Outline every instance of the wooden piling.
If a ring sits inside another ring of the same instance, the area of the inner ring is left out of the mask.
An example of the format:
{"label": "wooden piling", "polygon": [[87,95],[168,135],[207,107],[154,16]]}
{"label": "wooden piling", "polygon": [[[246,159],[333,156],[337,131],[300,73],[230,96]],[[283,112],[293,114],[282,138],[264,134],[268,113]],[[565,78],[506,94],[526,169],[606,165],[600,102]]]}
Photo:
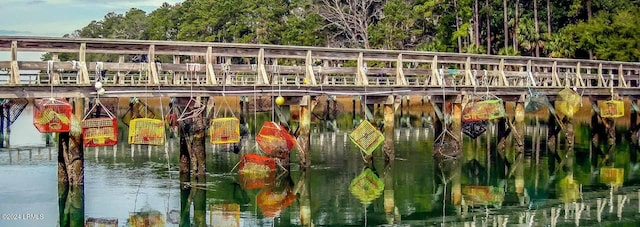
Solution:
{"label": "wooden piling", "polygon": [[385,161],[395,161],[394,134],[394,119],[395,117],[393,104],[394,97],[390,95],[389,99],[391,103],[388,102],[384,104],[384,128],[383,132],[385,136],[384,141],[383,149],[385,154]]}
{"label": "wooden piling", "polygon": [[525,148],[525,130],[524,117],[525,119],[524,103],[522,102],[516,102],[515,109],[515,130],[513,130],[515,135],[516,145],[516,149],[515,149],[518,154],[524,154]]}
{"label": "wooden piling", "polygon": [[299,125],[299,129],[298,142],[300,146],[298,150],[300,167],[303,168],[309,168],[311,163],[310,162],[310,137],[311,115],[311,96],[304,96],[300,104]]}
{"label": "wooden piling", "polygon": [[453,103],[452,104],[452,113],[451,132],[457,141],[459,150],[461,151],[458,153],[462,154],[462,142],[463,144],[462,135],[462,107],[461,102],[457,101]]}
{"label": "wooden piling", "polygon": [[[206,167],[205,163],[206,157],[205,147],[206,141],[205,134],[206,128],[205,111],[200,112],[202,113],[190,117],[179,122],[181,131],[180,136],[180,168],[181,178],[188,179],[181,175],[189,173],[197,178],[205,177],[206,171]],[[193,106],[185,106],[188,112],[193,109],[201,107],[202,103],[207,103],[200,101],[192,102]],[[188,104],[190,98],[180,98],[178,102]],[[190,167],[185,166],[190,164]]]}
{"label": "wooden piling", "polygon": [[[636,110],[633,108],[631,108],[630,113],[630,123],[629,132],[627,132],[627,140],[630,141],[631,146],[630,147],[630,160],[633,164],[637,162],[637,156],[639,145],[638,137],[638,133],[639,129],[637,121],[638,114]],[[632,102],[637,102],[636,100],[632,100]]]}
{"label": "wooden piling", "polygon": [[84,181],[84,151],[82,141],[82,133],[80,124],[81,124],[80,120],[84,114],[84,100],[81,98],[75,98],[73,104],[74,114],[71,119],[71,132],[64,132],[59,134],[58,149],[58,181],[62,184],[67,184],[71,186],[76,186],[83,185]]}
{"label": "wooden piling", "polygon": [[194,211],[194,226],[199,227],[207,227],[206,218],[206,207],[207,203],[206,192],[206,181],[205,177],[199,177],[194,182],[198,186],[193,188],[191,194],[192,192],[192,196]]}
{"label": "wooden piling", "polygon": [[72,186],[61,184],[58,185],[59,226],[84,226],[84,189],[82,185]]}
{"label": "wooden piling", "polygon": [[10,106],[6,106],[5,109],[5,134],[3,138],[5,141],[5,145],[6,147],[10,147],[10,143],[11,125],[11,110]]}
{"label": "wooden piling", "polygon": [[[558,122],[556,122],[556,118],[555,114],[551,111],[549,111],[547,130],[547,145],[549,154],[555,156],[557,151],[557,146],[558,134],[560,129],[558,127]],[[554,101],[550,101],[550,106],[554,106]]]}
{"label": "wooden piling", "polygon": [[388,222],[387,224],[393,224],[396,219],[396,212],[394,186],[394,181],[393,177],[394,173],[393,163],[390,163],[386,166],[383,178],[384,184],[384,189],[383,194],[384,198],[383,205],[385,214],[387,218]]}
{"label": "wooden piling", "polygon": [[307,171],[302,171],[294,190],[294,193],[299,193],[300,209],[300,221],[302,226],[312,226],[311,208],[310,203],[310,193],[309,180],[307,176]]}
{"label": "wooden piling", "polygon": [[0,104],[0,148],[4,148],[4,139],[5,141],[4,132],[4,116],[5,111],[4,104]]}
{"label": "wooden piling", "polygon": [[[191,190],[191,185],[186,182],[182,181],[180,184],[180,217],[179,226],[191,226],[190,210],[191,208],[190,198]],[[189,177],[189,174],[187,172],[186,177]]]}

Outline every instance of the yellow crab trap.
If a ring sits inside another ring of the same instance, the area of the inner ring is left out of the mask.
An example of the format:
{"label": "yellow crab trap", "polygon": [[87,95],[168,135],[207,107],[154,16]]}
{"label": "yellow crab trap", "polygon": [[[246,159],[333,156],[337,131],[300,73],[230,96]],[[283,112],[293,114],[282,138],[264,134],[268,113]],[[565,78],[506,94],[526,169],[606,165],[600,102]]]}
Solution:
{"label": "yellow crab trap", "polygon": [[70,132],[71,120],[72,106],[67,102],[63,99],[45,98],[47,99],[36,99],[34,102],[34,107],[33,121],[34,125],[39,132],[43,133],[64,132]]}
{"label": "yellow crab trap", "polygon": [[622,168],[602,167],[600,170],[600,174],[599,179],[600,183],[607,184],[613,186],[620,186],[623,184],[624,180],[624,169]]}
{"label": "yellow crab trap", "polygon": [[368,121],[365,120],[356,127],[349,135],[349,139],[367,155],[372,154],[374,150],[378,148],[380,144],[384,141],[384,135]]}
{"label": "yellow crab trap", "polygon": [[129,144],[150,145],[155,145],[159,146],[164,144],[165,135],[164,124],[162,120],[149,118],[138,118],[130,121],[129,133],[128,140]]}
{"label": "yellow crab trap", "polygon": [[352,194],[359,199],[362,204],[370,204],[374,200],[378,198],[382,194],[385,184],[371,169],[367,168],[361,172],[362,173],[352,180],[350,184],[349,189]]}
{"label": "yellow crab trap", "polygon": [[210,142],[213,144],[225,144],[236,143],[240,142],[240,138],[239,119],[237,118],[215,118],[210,121],[209,133],[210,135]]}
{"label": "yellow crab trap", "polygon": [[[118,141],[118,131],[117,118],[97,99],[95,103],[82,121],[83,146],[87,147],[110,146],[116,145]],[[106,115],[104,117],[100,116],[102,114]],[[90,116],[94,115],[94,117]]]}
{"label": "yellow crab trap", "polygon": [[598,107],[600,111],[600,116],[604,118],[616,118],[623,117],[624,115],[624,103],[621,101],[617,100],[613,100],[603,101],[599,100],[597,103]]}
{"label": "yellow crab trap", "polygon": [[579,111],[582,101],[581,96],[574,91],[568,88],[566,88],[558,92],[556,101],[555,102],[555,109],[559,112],[563,114],[568,117],[573,117],[573,115]]}

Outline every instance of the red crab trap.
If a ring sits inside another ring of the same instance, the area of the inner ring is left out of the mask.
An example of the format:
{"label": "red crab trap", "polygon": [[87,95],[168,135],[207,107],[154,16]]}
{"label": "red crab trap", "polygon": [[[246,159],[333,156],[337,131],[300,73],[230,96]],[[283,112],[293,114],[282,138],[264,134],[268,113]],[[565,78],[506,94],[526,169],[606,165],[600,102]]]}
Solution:
{"label": "red crab trap", "polygon": [[35,99],[34,104],[33,123],[37,130],[42,133],[69,132],[71,127],[71,123],[72,107],[68,102],[63,99],[45,98],[47,99]]}
{"label": "red crab trap", "polygon": [[111,146],[118,144],[118,130],[117,119],[115,115],[98,100],[94,104],[82,121],[82,125],[83,145],[86,147]]}
{"label": "red crab trap", "polygon": [[297,142],[295,138],[290,134],[286,128],[274,122],[269,121],[265,122],[256,137],[256,141],[259,148],[269,156],[277,158],[288,158],[290,153],[293,149]]}
{"label": "red crab trap", "polygon": [[356,127],[349,135],[349,139],[367,155],[370,155],[374,150],[378,148],[380,144],[384,141],[384,135],[375,127],[368,121],[365,120]]}

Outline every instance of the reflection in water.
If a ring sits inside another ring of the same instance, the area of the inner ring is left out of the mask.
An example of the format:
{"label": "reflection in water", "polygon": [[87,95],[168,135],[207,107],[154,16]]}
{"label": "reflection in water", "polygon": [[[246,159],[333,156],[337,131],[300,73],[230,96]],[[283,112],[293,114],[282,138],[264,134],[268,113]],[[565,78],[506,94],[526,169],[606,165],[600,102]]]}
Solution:
{"label": "reflection in water", "polygon": [[[503,152],[499,152],[496,125],[488,123],[486,132],[475,139],[465,136],[462,148],[463,157],[456,160],[433,160],[433,133],[424,129],[398,129],[395,144],[396,161],[387,167],[383,162],[382,153],[374,152],[374,162],[364,169],[359,151],[343,133],[318,133],[311,142],[312,168],[302,173],[294,163],[290,172],[279,177],[275,172],[266,175],[238,174],[231,171],[242,155],[255,152],[253,141],[243,145],[240,154],[222,151],[220,147],[207,148],[207,179],[180,183],[178,176],[179,144],[176,138],[168,141],[171,145],[164,148],[153,148],[123,144],[113,147],[85,150],[85,188],[58,188],[55,180],[57,149],[0,150],[0,173],[0,181],[31,185],[49,178],[53,183],[18,191],[9,184],[0,184],[0,211],[6,214],[22,204],[51,204],[52,199],[38,197],[37,201],[27,198],[50,194],[59,201],[58,206],[35,211],[45,213],[45,218],[39,222],[17,223],[0,220],[0,226],[68,226],[115,221],[121,226],[139,223],[162,223],[166,226],[334,226],[392,225],[429,226],[437,225],[470,226],[529,225],[533,226],[634,224],[638,222],[637,213],[640,209],[636,145],[623,136],[627,129],[618,125],[613,152],[606,134],[601,135],[592,146],[593,136],[599,133],[583,122],[574,122],[575,143],[567,145],[567,135],[559,129],[553,145],[549,143],[545,121],[524,127],[524,152],[517,151],[518,143],[510,137],[506,138]],[[20,212],[34,212],[35,207]],[[28,176],[29,182],[22,182],[23,177]]]}

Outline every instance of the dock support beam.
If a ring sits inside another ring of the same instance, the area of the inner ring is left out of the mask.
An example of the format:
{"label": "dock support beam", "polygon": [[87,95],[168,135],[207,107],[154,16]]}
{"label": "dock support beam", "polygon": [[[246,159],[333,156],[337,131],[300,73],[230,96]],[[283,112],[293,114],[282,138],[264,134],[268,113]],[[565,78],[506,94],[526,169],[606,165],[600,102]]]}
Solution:
{"label": "dock support beam", "polygon": [[[206,158],[205,149],[205,136],[206,126],[204,118],[205,111],[201,111],[203,112],[190,118],[179,122],[180,128],[180,177],[182,181],[189,181],[189,173],[194,176],[196,180],[198,180],[205,177],[206,171],[206,167],[205,162]],[[205,102],[200,101],[192,104],[195,106],[185,106],[185,108],[189,110],[201,107]],[[189,103],[189,98],[179,98],[179,104],[185,104]]]}
{"label": "dock support beam", "polygon": [[84,152],[82,142],[82,133],[79,126],[81,117],[78,117],[84,114],[84,102],[82,98],[75,98],[73,103],[74,111],[74,115],[71,120],[71,132],[64,132],[59,134],[58,151],[58,180],[60,184],[74,186],[83,185],[84,181]]}
{"label": "dock support beam", "polygon": [[5,130],[4,123],[5,115],[4,117],[5,109],[4,104],[0,104],[0,148],[4,148],[4,140],[5,142],[4,132]]}
{"label": "dock support beam", "polygon": [[525,148],[525,138],[524,134],[525,130],[524,117],[525,119],[524,103],[519,101],[517,103],[516,101],[515,112],[515,129],[513,130],[515,135],[516,145],[516,149],[515,149],[518,154],[524,154]]}
{"label": "dock support beam", "polygon": [[307,176],[307,171],[301,171],[301,174],[295,187],[294,192],[299,193],[300,203],[300,221],[302,226],[312,226],[311,208],[310,203],[310,193],[309,180]]}
{"label": "dock support beam", "polygon": [[384,105],[384,137],[385,135],[383,148],[385,155],[385,161],[390,162],[395,160],[394,135],[394,120],[395,116],[394,111],[394,102],[395,104],[394,96],[389,96],[387,101]]}
{"label": "dock support beam", "polygon": [[311,96],[304,96],[300,104],[300,115],[299,113],[300,120],[298,142],[300,145],[299,149],[298,147],[300,167],[305,169],[310,167],[310,137],[311,115],[311,106],[312,108],[311,100]]}
{"label": "dock support beam", "polygon": [[630,111],[630,126],[629,131],[627,134],[627,138],[630,142],[630,160],[632,164],[638,163],[637,162],[637,155],[639,146],[638,135],[639,128],[637,122],[638,114],[637,110],[633,107],[637,102],[637,100],[631,100],[632,104],[632,107]]}

